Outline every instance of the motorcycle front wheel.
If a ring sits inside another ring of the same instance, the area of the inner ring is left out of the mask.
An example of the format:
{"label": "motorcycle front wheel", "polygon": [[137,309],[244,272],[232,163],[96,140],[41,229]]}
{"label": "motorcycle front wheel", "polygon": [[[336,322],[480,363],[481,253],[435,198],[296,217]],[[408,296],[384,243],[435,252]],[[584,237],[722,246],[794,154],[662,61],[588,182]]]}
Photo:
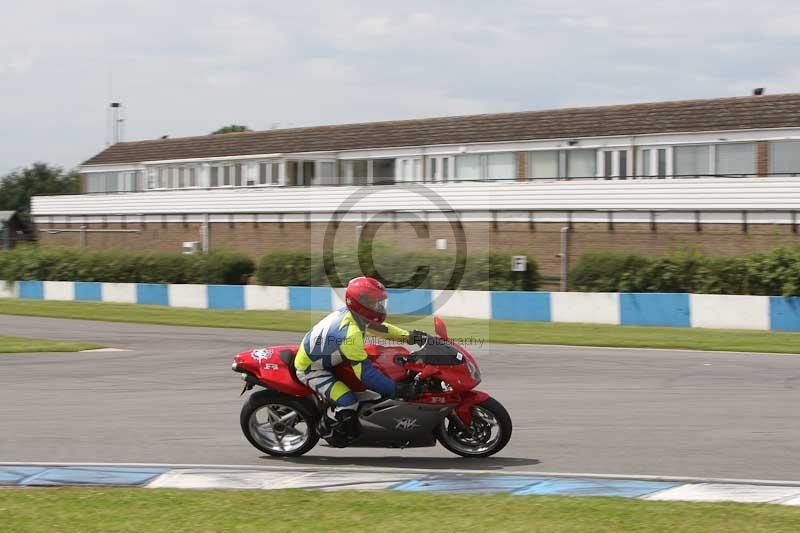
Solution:
{"label": "motorcycle front wheel", "polygon": [[262,391],[252,394],[241,410],[240,419],[241,428],[248,441],[256,448],[272,456],[283,457],[296,457],[305,454],[317,444],[319,437],[316,427],[316,416],[303,401],[270,391]]}
{"label": "motorcycle front wheel", "polygon": [[501,403],[491,397],[485,401],[472,407],[472,424],[464,427],[453,414],[445,419],[437,430],[437,439],[446,449],[460,456],[481,458],[493,455],[503,449],[509,441],[512,433],[512,424],[510,416]]}

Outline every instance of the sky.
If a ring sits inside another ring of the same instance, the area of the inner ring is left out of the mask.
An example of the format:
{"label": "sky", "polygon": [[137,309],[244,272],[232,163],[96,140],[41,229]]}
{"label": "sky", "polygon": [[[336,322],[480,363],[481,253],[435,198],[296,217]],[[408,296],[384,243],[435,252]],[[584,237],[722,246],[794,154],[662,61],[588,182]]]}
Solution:
{"label": "sky", "polygon": [[450,1],[305,1],[300,2],[164,0],[0,0],[0,174],[41,161],[71,169],[106,147],[108,102],[123,102],[125,141],[205,134],[232,122],[257,129],[680,99],[747,95],[756,87],[766,87],[768,93],[800,92],[800,3],[795,0],[673,0],[668,2],[617,0]]}

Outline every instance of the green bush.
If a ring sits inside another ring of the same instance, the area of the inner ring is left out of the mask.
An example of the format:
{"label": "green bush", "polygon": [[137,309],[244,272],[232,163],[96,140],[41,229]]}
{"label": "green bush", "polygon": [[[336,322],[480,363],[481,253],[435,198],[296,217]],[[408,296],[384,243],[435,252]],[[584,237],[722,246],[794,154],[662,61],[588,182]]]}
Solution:
{"label": "green bush", "polygon": [[321,256],[305,252],[289,252],[274,252],[263,256],[258,265],[256,272],[256,278],[261,285],[300,286],[306,286],[325,285],[325,280]]}
{"label": "green bush", "polygon": [[770,251],[730,257],[708,256],[693,252],[682,252],[663,257],[654,257],[616,252],[599,252],[585,254],[570,272],[570,286],[572,290],[591,292],[680,292],[714,294],[738,294],[800,296],[800,248],[780,248]]}
{"label": "green bush", "polygon": [[641,290],[638,284],[638,273],[650,265],[652,259],[642,255],[617,252],[591,252],[583,255],[578,263],[571,271],[569,275],[569,285],[575,290],[587,292],[635,292]]}
{"label": "green bush", "polygon": [[437,251],[405,252],[376,241],[372,247],[364,245],[357,248],[337,250],[324,256],[303,251],[269,253],[260,260],[256,276],[261,285],[294,286],[308,286],[345,285],[352,278],[364,275],[384,280],[389,288],[459,289],[464,290],[537,290],[540,280],[537,264],[532,258],[528,257],[528,270],[524,272],[510,272],[512,254],[494,252],[468,255],[462,265],[455,254]]}
{"label": "green bush", "polygon": [[151,252],[128,252],[118,250],[87,252],[66,248],[49,248],[43,249],[33,246],[21,246],[9,251],[0,252],[0,280],[83,281],[150,283],[244,284],[255,269],[254,261],[242,253],[220,251],[204,255]]}

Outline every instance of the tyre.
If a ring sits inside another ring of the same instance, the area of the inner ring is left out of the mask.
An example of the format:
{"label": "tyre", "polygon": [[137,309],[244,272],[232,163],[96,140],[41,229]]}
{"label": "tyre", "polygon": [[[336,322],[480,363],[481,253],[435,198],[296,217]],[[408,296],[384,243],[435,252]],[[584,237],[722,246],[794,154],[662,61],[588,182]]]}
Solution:
{"label": "tyre", "polygon": [[446,449],[460,456],[480,458],[491,456],[503,449],[509,441],[512,433],[512,421],[506,409],[496,399],[490,398],[483,402],[472,407],[472,424],[465,429],[455,422],[455,414],[445,419],[437,430],[437,439]]}
{"label": "tyre", "polygon": [[272,456],[281,457],[296,457],[305,454],[317,444],[319,437],[317,430],[317,416],[313,408],[302,400],[270,391],[261,391],[251,395],[247,402],[243,405],[240,416],[241,428],[248,441],[256,448]]}

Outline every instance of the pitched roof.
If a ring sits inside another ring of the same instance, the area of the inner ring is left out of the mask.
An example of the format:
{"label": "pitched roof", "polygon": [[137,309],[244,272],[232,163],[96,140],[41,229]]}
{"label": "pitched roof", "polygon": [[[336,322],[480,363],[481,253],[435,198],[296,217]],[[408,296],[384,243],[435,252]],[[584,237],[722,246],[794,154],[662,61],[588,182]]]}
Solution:
{"label": "pitched roof", "polygon": [[790,94],[666,102],[449,117],[310,127],[117,143],[88,160],[84,164],[132,163],[145,161],[251,155],[274,153],[290,153],[504,141],[589,137],[679,132],[691,132],[800,127],[800,93]]}
{"label": "pitched roof", "polygon": [[0,224],[4,224],[6,223],[16,215],[16,211],[12,211],[4,210],[0,212]]}

